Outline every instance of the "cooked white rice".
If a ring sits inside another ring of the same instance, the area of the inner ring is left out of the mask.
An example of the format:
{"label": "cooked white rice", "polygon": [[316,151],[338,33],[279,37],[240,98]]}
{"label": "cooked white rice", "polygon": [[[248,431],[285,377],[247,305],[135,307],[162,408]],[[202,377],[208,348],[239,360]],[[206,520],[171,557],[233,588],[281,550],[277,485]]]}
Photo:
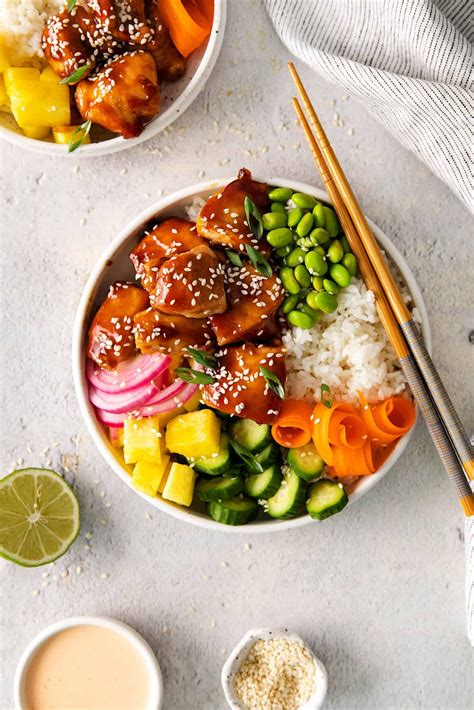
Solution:
{"label": "cooked white rice", "polygon": [[55,14],[63,8],[66,0],[0,0],[0,34],[7,47],[12,64],[16,66],[27,64],[37,64],[42,56],[41,43],[41,35],[48,17]]}
{"label": "cooked white rice", "polygon": [[[324,315],[320,323],[310,330],[293,328],[282,337],[286,352],[287,379],[285,388],[288,396],[315,402],[320,400],[320,388],[323,383],[327,384],[335,396],[346,401],[357,401],[357,392],[361,391],[370,402],[406,392],[407,384],[376,310],[374,295],[361,279],[354,278],[350,286],[342,290],[338,298],[338,307],[335,313]],[[194,198],[191,205],[185,208],[189,218],[194,221],[205,202],[202,198]],[[390,264],[409,308],[413,305],[411,296],[395,265]],[[417,309],[413,308],[414,320],[420,322]]]}

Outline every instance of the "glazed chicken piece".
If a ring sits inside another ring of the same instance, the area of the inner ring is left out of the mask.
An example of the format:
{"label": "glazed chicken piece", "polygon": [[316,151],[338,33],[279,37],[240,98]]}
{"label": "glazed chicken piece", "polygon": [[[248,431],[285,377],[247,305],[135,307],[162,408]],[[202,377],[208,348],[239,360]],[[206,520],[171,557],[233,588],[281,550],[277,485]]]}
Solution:
{"label": "glazed chicken piece", "polygon": [[163,263],[158,272],[155,292],[150,297],[151,306],[164,313],[182,315],[188,318],[202,318],[226,311],[227,304],[224,286],[224,266],[218,255],[205,244],[170,258]]}
{"label": "glazed chicken piece", "polygon": [[147,46],[147,50],[152,53],[156,63],[158,76],[160,80],[169,81],[174,81],[180,78],[184,74],[186,66],[186,61],[176,48],[172,41],[168,30],[161,18],[158,5],[158,0],[146,0],[146,12],[149,24],[153,32],[153,37]]}
{"label": "glazed chicken piece", "polygon": [[144,0],[96,0],[90,3],[103,31],[107,32],[120,42],[129,44],[142,46],[151,41],[153,34],[149,27],[145,13],[145,5]]}
{"label": "glazed chicken piece", "polygon": [[110,370],[115,369],[118,363],[134,355],[136,351],[133,329],[133,317],[148,307],[149,301],[147,292],[135,285],[130,283],[118,282],[111,287],[107,296],[95,316],[89,330],[88,356],[101,367]]}
{"label": "glazed chicken piece", "polygon": [[212,331],[209,326],[207,319],[189,318],[179,315],[167,315],[151,308],[148,308],[134,316],[134,330],[136,347],[143,353],[150,353],[158,351],[170,353],[185,353],[188,346],[200,348],[207,348],[214,343]]}
{"label": "glazed chicken piece", "polygon": [[268,278],[262,276],[251,264],[245,264],[241,267],[229,266],[226,271],[225,283],[228,301],[230,305],[229,309],[225,314],[213,315],[210,319],[210,323],[215,334],[219,345],[252,340],[258,342],[267,341],[275,338],[278,332],[276,321],[276,313],[284,298],[284,290],[280,280],[274,274]]}
{"label": "glazed chicken piece", "polygon": [[195,223],[176,217],[172,217],[157,224],[149,231],[145,231],[144,237],[130,255],[131,260],[144,288],[151,293],[156,290],[158,269],[165,260],[177,254],[188,251],[206,243],[197,235]]}
{"label": "glazed chicken piece", "polygon": [[197,230],[199,235],[213,243],[223,246],[230,250],[245,252],[245,244],[250,244],[264,254],[268,254],[271,250],[265,240],[259,240],[254,237],[247,224],[244,206],[244,200],[247,195],[252,199],[261,212],[266,212],[268,205],[268,185],[253,180],[250,171],[244,168],[238,172],[238,178],[230,183],[223,189],[213,195],[201,209],[197,222]]}
{"label": "glazed chicken piece", "polygon": [[84,120],[90,120],[114,133],[119,133],[125,138],[132,138],[141,134],[144,127],[158,112],[160,91],[153,57],[148,52],[139,51],[119,56],[115,59],[110,61],[93,76],[79,82],[76,87],[75,96],[77,106]]}
{"label": "glazed chicken piece", "polygon": [[222,348],[213,355],[218,360],[218,368],[211,373],[217,379],[211,384],[204,385],[201,391],[202,399],[204,403],[225,413],[251,419],[261,424],[273,422],[278,414],[281,407],[282,400],[271,390],[259,369],[260,365],[274,373],[283,385],[285,380],[285,367],[283,350],[279,341],[275,341],[275,345],[258,345],[248,342],[241,345]]}
{"label": "glazed chicken piece", "polygon": [[66,78],[79,68],[85,66],[91,67],[82,77],[86,76],[94,69],[96,62],[93,49],[88,42],[86,29],[93,20],[85,8],[78,6],[70,13],[66,10],[48,19],[42,35],[42,48],[47,60],[57,75],[62,78]]}

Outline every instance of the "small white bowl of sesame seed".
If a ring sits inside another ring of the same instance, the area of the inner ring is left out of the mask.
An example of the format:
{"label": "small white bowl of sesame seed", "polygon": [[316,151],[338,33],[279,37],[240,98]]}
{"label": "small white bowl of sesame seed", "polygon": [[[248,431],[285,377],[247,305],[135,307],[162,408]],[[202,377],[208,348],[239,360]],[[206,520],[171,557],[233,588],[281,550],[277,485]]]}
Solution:
{"label": "small white bowl of sesame seed", "polygon": [[274,707],[283,707],[288,710],[316,710],[322,707],[327,691],[327,673],[323,664],[314,654],[302,638],[285,628],[267,629],[250,629],[231,652],[222,669],[221,682],[228,705],[233,710],[270,710]]}

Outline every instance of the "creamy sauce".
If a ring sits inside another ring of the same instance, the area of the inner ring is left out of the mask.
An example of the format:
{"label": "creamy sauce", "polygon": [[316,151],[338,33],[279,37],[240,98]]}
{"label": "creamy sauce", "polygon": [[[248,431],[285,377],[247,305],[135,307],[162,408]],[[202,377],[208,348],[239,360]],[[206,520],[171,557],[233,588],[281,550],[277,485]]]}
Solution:
{"label": "creamy sauce", "polygon": [[107,710],[144,710],[149,703],[150,685],[146,663],[144,658],[128,639],[116,632],[105,628],[90,625],[73,627],[59,632],[39,647],[28,667],[24,683],[24,696],[25,710]]}

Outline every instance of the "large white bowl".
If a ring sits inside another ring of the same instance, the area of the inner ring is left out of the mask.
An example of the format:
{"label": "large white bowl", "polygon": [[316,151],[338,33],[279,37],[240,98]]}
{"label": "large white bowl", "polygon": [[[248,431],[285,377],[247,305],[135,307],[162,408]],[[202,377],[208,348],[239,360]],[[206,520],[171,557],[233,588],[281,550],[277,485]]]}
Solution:
{"label": "large white bowl", "polygon": [[[203,511],[179,507],[160,498],[152,498],[139,492],[132,486],[130,474],[132,467],[125,464],[121,452],[110,444],[106,428],[96,418],[93,407],[89,401],[85,368],[87,334],[90,321],[105,297],[111,284],[118,280],[134,280],[135,276],[129,256],[147,222],[154,217],[164,218],[173,215],[185,215],[185,207],[189,205],[194,197],[206,198],[228,182],[231,178],[201,183],[176,192],[157,202],[142,212],[123,229],[107,248],[89,277],[79,304],[74,326],[72,359],[75,388],[81,411],[88,429],[97,447],[109,465],[134,492],[144,498],[151,505],[179,519],[208,529],[236,533],[274,532],[288,529],[315,522],[307,515],[288,520],[258,520],[248,525],[232,527],[215,522]],[[431,338],[427,313],[420,290],[404,258],[388,238],[375,224],[368,222],[382,247],[397,265],[407,284],[421,316],[423,334],[427,347],[431,350]],[[383,478],[405,449],[412,435],[413,429],[401,438],[384,464],[376,473],[362,479],[350,497],[350,503],[357,501]],[[257,176],[256,179],[272,184],[288,187],[296,191],[312,194],[319,200],[331,202],[325,192],[308,184],[282,178]]]}
{"label": "large white bowl", "polygon": [[[120,136],[94,143],[83,145],[73,154],[75,158],[94,157],[114,153],[134,146],[155,136],[166,128],[184,112],[203,89],[214,67],[222,45],[226,22],[227,0],[214,0],[214,16],[212,29],[208,40],[188,57],[185,74],[179,81],[163,84],[161,95],[161,106],[159,114],[147,125],[141,135],[136,138],[125,139]],[[11,115],[0,111],[0,137],[17,146],[52,156],[68,156],[67,146],[29,138],[23,134]]]}

